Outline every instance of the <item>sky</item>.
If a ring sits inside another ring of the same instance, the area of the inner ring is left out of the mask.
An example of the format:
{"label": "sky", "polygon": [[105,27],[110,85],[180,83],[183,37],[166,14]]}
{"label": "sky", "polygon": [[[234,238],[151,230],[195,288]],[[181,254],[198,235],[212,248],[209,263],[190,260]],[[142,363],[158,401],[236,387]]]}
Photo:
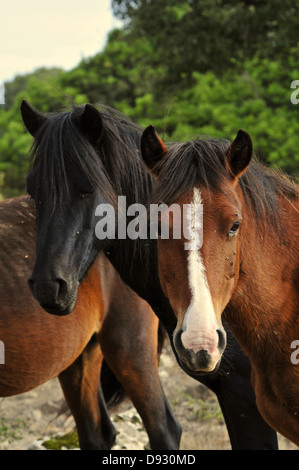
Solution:
{"label": "sky", "polygon": [[90,57],[104,48],[108,32],[115,27],[119,26],[120,22],[112,15],[111,0],[0,0],[0,82],[13,80],[15,75],[31,72],[36,68],[44,66],[48,67],[57,66],[67,70],[71,69],[77,65],[83,57]]}

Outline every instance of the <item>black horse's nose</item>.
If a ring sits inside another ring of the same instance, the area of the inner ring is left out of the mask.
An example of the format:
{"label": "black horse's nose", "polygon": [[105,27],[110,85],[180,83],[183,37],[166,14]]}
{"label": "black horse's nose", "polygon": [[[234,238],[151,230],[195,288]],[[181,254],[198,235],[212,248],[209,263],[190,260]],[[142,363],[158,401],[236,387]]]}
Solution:
{"label": "black horse's nose", "polygon": [[28,281],[29,286],[31,290],[33,297],[41,303],[47,303],[48,300],[54,302],[57,300],[59,291],[59,282],[48,280],[35,280],[31,277]]}
{"label": "black horse's nose", "polygon": [[63,278],[58,278],[54,280],[48,279],[35,279],[31,276],[28,280],[29,287],[33,296],[39,303],[43,309],[50,313],[58,315],[63,315],[69,313],[68,305],[69,301],[69,290],[67,282]]}

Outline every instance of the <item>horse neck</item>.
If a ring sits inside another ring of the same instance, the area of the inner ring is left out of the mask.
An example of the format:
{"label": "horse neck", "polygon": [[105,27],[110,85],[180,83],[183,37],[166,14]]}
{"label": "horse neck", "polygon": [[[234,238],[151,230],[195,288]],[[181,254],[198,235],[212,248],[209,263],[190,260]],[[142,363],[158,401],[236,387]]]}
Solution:
{"label": "horse neck", "polygon": [[[145,257],[143,259],[142,254],[138,249],[134,249],[134,244],[137,241],[125,239],[127,240],[114,240],[112,245],[104,252],[106,256],[120,275],[121,279],[134,291],[151,306],[154,312],[161,321],[167,332],[171,335],[176,325],[175,318],[168,300],[165,296],[161,287],[158,274],[157,253],[157,244],[156,240],[142,240]],[[148,261],[145,264],[145,259]]]}
{"label": "horse neck", "polygon": [[[278,343],[288,345],[292,343],[295,327],[298,332],[299,281],[298,245],[299,233],[298,202],[294,203],[281,197],[279,201],[278,225],[276,229],[273,221],[269,220],[254,222],[252,215],[248,210],[243,216],[245,222],[240,235],[240,270],[238,282],[231,300],[224,313],[224,318],[230,325],[249,355],[262,356],[265,349],[265,343],[274,345]],[[273,347],[273,355],[277,349]]]}
{"label": "horse neck", "polygon": [[[149,238],[145,239],[139,238],[136,241],[129,238],[114,240],[105,252],[106,255],[120,275],[123,281],[142,298],[147,301],[163,324],[163,325],[170,335],[176,326],[174,315],[168,300],[165,296],[161,287],[158,272],[157,240],[149,237],[150,232],[148,220],[147,233]],[[135,191],[130,186],[130,182],[125,174],[125,181],[120,186],[126,198],[127,207],[131,204],[138,203],[143,205],[148,208],[155,185],[155,179],[149,175],[147,171],[135,171],[131,170],[135,178]]]}
{"label": "horse neck", "polygon": [[[157,253],[157,244],[155,240],[137,238],[136,240],[132,240],[127,235],[123,238],[114,240],[107,249],[106,255],[112,263],[126,283],[143,298],[149,297],[152,288],[156,288],[158,284]],[[139,204],[147,208],[154,188],[155,180],[148,172],[138,152],[130,152],[125,153],[126,171],[121,167],[122,162],[113,161],[113,167],[109,171],[109,176],[114,183],[114,189],[116,197],[120,196],[125,198],[125,207],[118,207],[118,211],[121,211],[122,223],[126,218],[126,230],[131,219],[127,215],[128,207],[133,204]]]}

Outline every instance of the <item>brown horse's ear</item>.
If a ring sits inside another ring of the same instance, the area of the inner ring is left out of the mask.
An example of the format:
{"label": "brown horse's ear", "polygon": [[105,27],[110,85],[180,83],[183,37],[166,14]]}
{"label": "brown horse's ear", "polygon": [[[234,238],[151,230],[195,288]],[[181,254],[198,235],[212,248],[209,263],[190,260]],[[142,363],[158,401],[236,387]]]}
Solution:
{"label": "brown horse's ear", "polygon": [[103,133],[104,128],[102,118],[100,112],[93,106],[89,104],[86,104],[83,109],[83,111],[79,114],[73,115],[72,119],[76,126],[87,139],[91,143],[95,145],[101,138]]}
{"label": "brown horse's ear", "polygon": [[46,121],[47,118],[41,114],[36,110],[25,100],[23,100],[21,104],[20,109],[23,121],[25,126],[29,132],[33,137],[35,137],[42,124]]}
{"label": "brown horse's ear", "polygon": [[157,164],[165,154],[168,150],[156,132],[153,126],[148,126],[144,131],[141,138],[141,154],[144,161],[148,168],[156,174],[155,168]]}
{"label": "brown horse's ear", "polygon": [[228,170],[233,176],[235,178],[239,178],[246,170],[249,164],[252,157],[252,142],[250,137],[248,133],[242,130],[239,130],[237,136],[230,145],[226,152],[226,166]]}

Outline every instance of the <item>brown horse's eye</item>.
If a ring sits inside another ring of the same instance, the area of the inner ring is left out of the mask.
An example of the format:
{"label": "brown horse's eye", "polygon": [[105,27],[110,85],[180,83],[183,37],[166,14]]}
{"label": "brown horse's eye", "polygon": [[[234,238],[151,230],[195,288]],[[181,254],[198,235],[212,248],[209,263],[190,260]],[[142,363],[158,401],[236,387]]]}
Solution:
{"label": "brown horse's eye", "polygon": [[240,222],[235,222],[230,229],[228,233],[228,237],[230,238],[236,235],[238,231],[240,224]]}

